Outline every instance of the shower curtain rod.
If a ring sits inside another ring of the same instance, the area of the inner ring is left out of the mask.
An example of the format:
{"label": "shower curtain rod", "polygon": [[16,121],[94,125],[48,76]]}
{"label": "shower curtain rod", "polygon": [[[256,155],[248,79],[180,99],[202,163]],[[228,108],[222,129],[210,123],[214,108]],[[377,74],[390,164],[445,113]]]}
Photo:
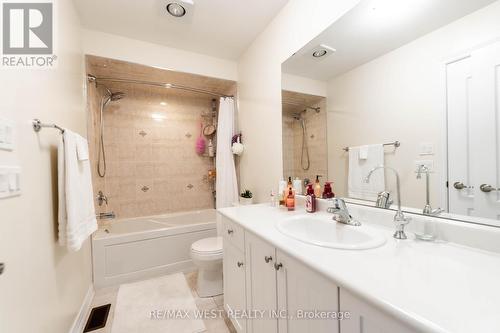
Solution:
{"label": "shower curtain rod", "polygon": [[281,103],[288,105],[300,107],[302,107],[306,109],[310,109],[316,111],[316,112],[320,112],[321,108],[319,107],[313,107],[305,105],[293,103],[291,102],[284,101]]}
{"label": "shower curtain rod", "polygon": [[88,77],[89,82],[94,82],[96,83],[103,82],[128,83],[135,84],[152,86],[170,89],[175,89],[194,92],[213,96],[220,97],[233,97],[235,96],[221,94],[206,90],[192,87],[169,83],[146,81],[139,80],[118,78],[106,77],[97,77],[91,74],[87,74],[87,79]]}

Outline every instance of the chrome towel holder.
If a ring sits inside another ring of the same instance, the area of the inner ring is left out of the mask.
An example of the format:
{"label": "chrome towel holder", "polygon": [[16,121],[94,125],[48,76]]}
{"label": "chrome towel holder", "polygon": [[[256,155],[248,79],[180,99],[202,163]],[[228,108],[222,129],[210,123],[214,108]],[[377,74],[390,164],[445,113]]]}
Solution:
{"label": "chrome towel holder", "polygon": [[[384,143],[383,146],[394,146],[396,148],[400,147],[401,145],[400,141],[396,141],[394,142],[388,143]],[[350,147],[344,147],[343,150],[347,152],[350,150]]]}
{"label": "chrome towel holder", "polygon": [[41,132],[39,131],[43,128],[54,128],[58,129],[61,133],[62,134],[64,133],[64,129],[61,127],[55,124],[49,124],[43,123],[38,119],[34,119],[32,123],[33,128],[35,132]]}

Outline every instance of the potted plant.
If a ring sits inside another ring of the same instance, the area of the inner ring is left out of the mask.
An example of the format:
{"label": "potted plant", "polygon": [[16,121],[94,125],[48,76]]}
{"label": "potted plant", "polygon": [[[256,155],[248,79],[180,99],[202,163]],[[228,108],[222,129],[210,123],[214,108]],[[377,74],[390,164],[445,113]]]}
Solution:
{"label": "potted plant", "polygon": [[243,205],[249,205],[253,204],[253,195],[251,191],[250,190],[246,190],[240,194],[240,204]]}

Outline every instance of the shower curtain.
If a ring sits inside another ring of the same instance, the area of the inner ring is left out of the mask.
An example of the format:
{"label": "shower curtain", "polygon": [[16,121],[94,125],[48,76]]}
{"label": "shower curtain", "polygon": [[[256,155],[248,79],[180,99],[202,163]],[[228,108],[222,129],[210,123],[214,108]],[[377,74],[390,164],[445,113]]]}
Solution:
{"label": "shower curtain", "polygon": [[236,174],[234,159],[231,149],[231,142],[234,131],[234,120],[235,116],[234,103],[234,99],[230,97],[222,97],[220,100],[218,120],[217,133],[216,176],[216,208],[220,208],[229,207],[238,202],[239,197]]}

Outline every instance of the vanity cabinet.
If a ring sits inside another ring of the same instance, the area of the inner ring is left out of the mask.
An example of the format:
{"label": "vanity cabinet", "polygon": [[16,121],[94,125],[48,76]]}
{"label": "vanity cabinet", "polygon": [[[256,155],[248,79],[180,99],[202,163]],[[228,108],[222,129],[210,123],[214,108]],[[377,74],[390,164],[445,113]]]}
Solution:
{"label": "vanity cabinet", "polygon": [[340,332],[343,333],[418,333],[415,331],[410,329],[392,317],[372,306],[368,304],[344,289],[340,289],[340,311],[346,311],[350,312],[350,319],[340,321]]}
{"label": "vanity cabinet", "polygon": [[[224,309],[230,313],[240,312],[246,310],[246,264],[244,249],[244,232],[242,228],[226,218],[222,217],[223,233],[223,269]],[[236,330],[240,333],[245,333],[247,324],[244,317],[232,316],[231,320]]]}
{"label": "vanity cabinet", "polygon": [[[223,218],[224,236],[224,306],[227,311],[242,311],[251,316],[256,315],[256,318],[233,317],[231,320],[238,333],[302,333],[306,332],[323,333],[416,333],[403,323],[339,287],[330,279],[311,269],[305,264],[277,249],[273,245],[226,218]],[[334,316],[339,312],[349,312],[350,318],[338,321]],[[317,318],[319,314],[328,315],[329,319]]]}
{"label": "vanity cabinet", "polygon": [[[339,332],[339,325],[336,319],[317,319],[309,317],[314,315],[314,310],[318,310],[332,313],[338,311],[338,289],[336,285],[319,274],[311,270],[303,264],[285,254],[263,240],[249,232],[245,232],[245,250],[247,265],[246,269],[247,279],[247,308],[251,310],[260,311],[264,310],[266,317],[252,320],[248,322],[248,332],[259,333],[300,333],[304,332],[327,333],[334,333]],[[297,319],[297,315],[304,316]]]}

